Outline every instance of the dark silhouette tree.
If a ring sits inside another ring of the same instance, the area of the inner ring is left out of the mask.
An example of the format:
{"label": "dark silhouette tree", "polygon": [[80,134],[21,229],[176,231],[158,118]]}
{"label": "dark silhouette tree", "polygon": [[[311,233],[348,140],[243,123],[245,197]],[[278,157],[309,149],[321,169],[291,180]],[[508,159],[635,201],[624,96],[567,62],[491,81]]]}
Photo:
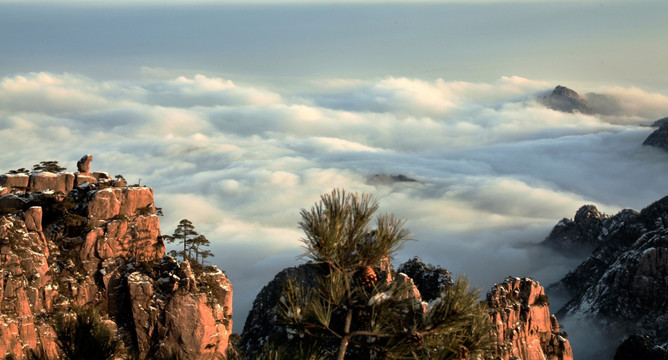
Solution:
{"label": "dark silhouette tree", "polygon": [[12,174],[28,174],[31,172],[27,169],[23,168],[20,168],[15,170],[11,170],[7,173]]}
{"label": "dark silhouette tree", "polygon": [[381,266],[411,237],[403,222],[389,214],[377,216],[374,229],[370,225],[379,206],[372,196],[347,193],[341,189],[322,196],[320,202],[309,210],[302,209],[299,226],[307,236],[302,240],[306,258],[325,267],[324,275],[318,275],[316,288],[306,288],[295,280],[286,281],[282,291],[277,311],[288,338],[267,339],[273,344],[267,347],[271,358],[392,359],[465,359],[485,351],[491,340],[490,334],[492,327],[485,309],[480,303],[477,291],[470,291],[466,280],[459,279],[428,305],[416,297],[412,282],[398,275],[393,282],[381,281],[377,275],[382,272]]}
{"label": "dark silhouette tree", "polygon": [[181,257],[183,261],[191,259],[189,249],[193,238],[199,235],[194,229],[195,228],[191,221],[187,219],[182,219],[177,226],[174,232],[171,236],[164,236],[163,238],[169,243],[175,243],[183,246],[183,250],[171,250],[170,255],[177,257]]}
{"label": "dark silhouette tree", "polygon": [[205,236],[198,233],[190,220],[186,219],[182,219],[177,226],[174,232],[171,236],[166,235],[162,238],[169,243],[175,243],[183,246],[183,250],[171,250],[170,255],[177,257],[181,257],[183,261],[187,260],[191,262],[194,268],[200,268],[204,263],[206,258],[214,256],[212,252],[203,248],[209,246],[210,242]]}
{"label": "dark silhouette tree", "polygon": [[33,171],[40,171],[51,172],[56,173],[61,172],[66,170],[67,169],[58,165],[58,161],[42,161],[38,164],[33,165]]}
{"label": "dark silhouette tree", "polygon": [[191,251],[191,257],[194,256],[195,262],[199,264],[204,265],[206,260],[205,259],[209,257],[213,257],[215,255],[209,250],[205,250],[201,248],[210,245],[210,241],[203,235],[201,234],[190,240],[191,241],[189,250]]}

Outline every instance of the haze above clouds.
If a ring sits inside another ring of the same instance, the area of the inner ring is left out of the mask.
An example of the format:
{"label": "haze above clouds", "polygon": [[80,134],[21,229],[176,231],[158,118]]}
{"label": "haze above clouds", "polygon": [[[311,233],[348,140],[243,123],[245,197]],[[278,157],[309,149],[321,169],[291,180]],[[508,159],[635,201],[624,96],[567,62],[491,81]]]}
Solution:
{"label": "haze above clouds", "polygon": [[[93,153],[93,170],[108,171],[152,187],[166,216],[161,219],[163,233],[171,233],[180,219],[189,218],[212,242],[213,262],[227,271],[235,287],[235,330],[239,332],[256,293],[281,269],[299,263],[299,210],[314,205],[320,195],[336,187],[375,194],[383,210],[404,218],[418,241],[409,242],[396,259],[402,262],[415,255],[457,273],[464,273],[484,291],[508,275],[533,276],[546,285],[574,266],[574,261],[545,254],[530,246],[543,240],[553,225],[563,217],[571,217],[582,204],[593,203],[609,214],[628,207],[639,209],[664,196],[667,153],[640,145],[653,129],[644,126],[668,114],[665,12],[668,2],[464,5],[466,4],[370,6],[190,7],[149,8],[0,5],[0,171],[32,166],[42,160],[58,160],[71,171],[82,154]],[[606,115],[569,114],[548,110],[534,100],[559,84],[609,97],[588,96]],[[405,175],[419,182],[386,184],[367,181],[373,174]]]}

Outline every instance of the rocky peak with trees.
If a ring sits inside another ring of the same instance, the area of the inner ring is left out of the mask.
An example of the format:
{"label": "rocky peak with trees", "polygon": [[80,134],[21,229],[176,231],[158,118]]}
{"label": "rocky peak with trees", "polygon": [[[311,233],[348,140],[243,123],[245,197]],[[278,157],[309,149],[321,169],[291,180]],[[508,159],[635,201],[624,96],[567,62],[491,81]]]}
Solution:
{"label": "rocky peak with trees", "polygon": [[208,358],[225,358],[232,328],[232,286],[223,272],[214,267],[200,267],[201,271],[193,271],[191,264],[203,258],[201,254],[181,262],[166,254],[152,189],[144,186],[129,186],[118,176],[114,180],[106,173],[90,171],[92,156],[86,154],[77,165],[79,172],[69,173],[55,161],[40,162],[30,171],[20,169],[0,176],[0,291],[0,354],[13,358],[64,359],[163,358],[195,359]]}
{"label": "rocky peak with trees", "polygon": [[[575,225],[567,225],[572,234],[570,243],[562,241],[561,246],[578,246],[582,237],[596,240],[592,242],[593,250],[579,266],[549,288],[550,291],[566,297],[569,301],[556,313],[562,318],[575,318],[587,321],[592,326],[611,333],[610,337],[625,336],[637,334],[650,338],[660,346],[668,346],[668,335],[666,326],[668,320],[668,248],[668,197],[664,197],[639,211],[626,209],[613,216],[596,216],[574,221]],[[551,232],[563,234],[564,223],[563,219]],[[613,344],[606,350],[611,357],[617,345]],[[559,240],[551,236],[548,241]],[[590,210],[589,214],[597,213]]]}

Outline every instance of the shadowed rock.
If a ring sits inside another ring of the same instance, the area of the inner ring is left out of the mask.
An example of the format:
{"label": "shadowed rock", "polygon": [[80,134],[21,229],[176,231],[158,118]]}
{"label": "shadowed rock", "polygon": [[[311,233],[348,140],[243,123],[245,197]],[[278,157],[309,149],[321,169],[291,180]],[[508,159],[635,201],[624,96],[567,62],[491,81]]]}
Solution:
{"label": "shadowed rock", "polygon": [[664,122],[660,127],[647,137],[643,144],[644,145],[657,147],[666,151],[668,151],[668,122]]}

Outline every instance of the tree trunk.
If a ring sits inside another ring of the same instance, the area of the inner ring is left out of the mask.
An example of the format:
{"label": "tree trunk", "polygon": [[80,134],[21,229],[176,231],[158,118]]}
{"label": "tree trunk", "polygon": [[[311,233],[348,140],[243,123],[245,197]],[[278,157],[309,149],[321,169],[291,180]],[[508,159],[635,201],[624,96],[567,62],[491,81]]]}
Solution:
{"label": "tree trunk", "polygon": [[184,235],[183,238],[183,260],[184,262],[187,258],[187,239],[187,235]]}
{"label": "tree trunk", "polygon": [[337,357],[337,360],[344,360],[347,348],[350,338],[349,334],[353,315],[353,310],[349,309],[346,316],[344,328],[344,335],[341,341]]}

